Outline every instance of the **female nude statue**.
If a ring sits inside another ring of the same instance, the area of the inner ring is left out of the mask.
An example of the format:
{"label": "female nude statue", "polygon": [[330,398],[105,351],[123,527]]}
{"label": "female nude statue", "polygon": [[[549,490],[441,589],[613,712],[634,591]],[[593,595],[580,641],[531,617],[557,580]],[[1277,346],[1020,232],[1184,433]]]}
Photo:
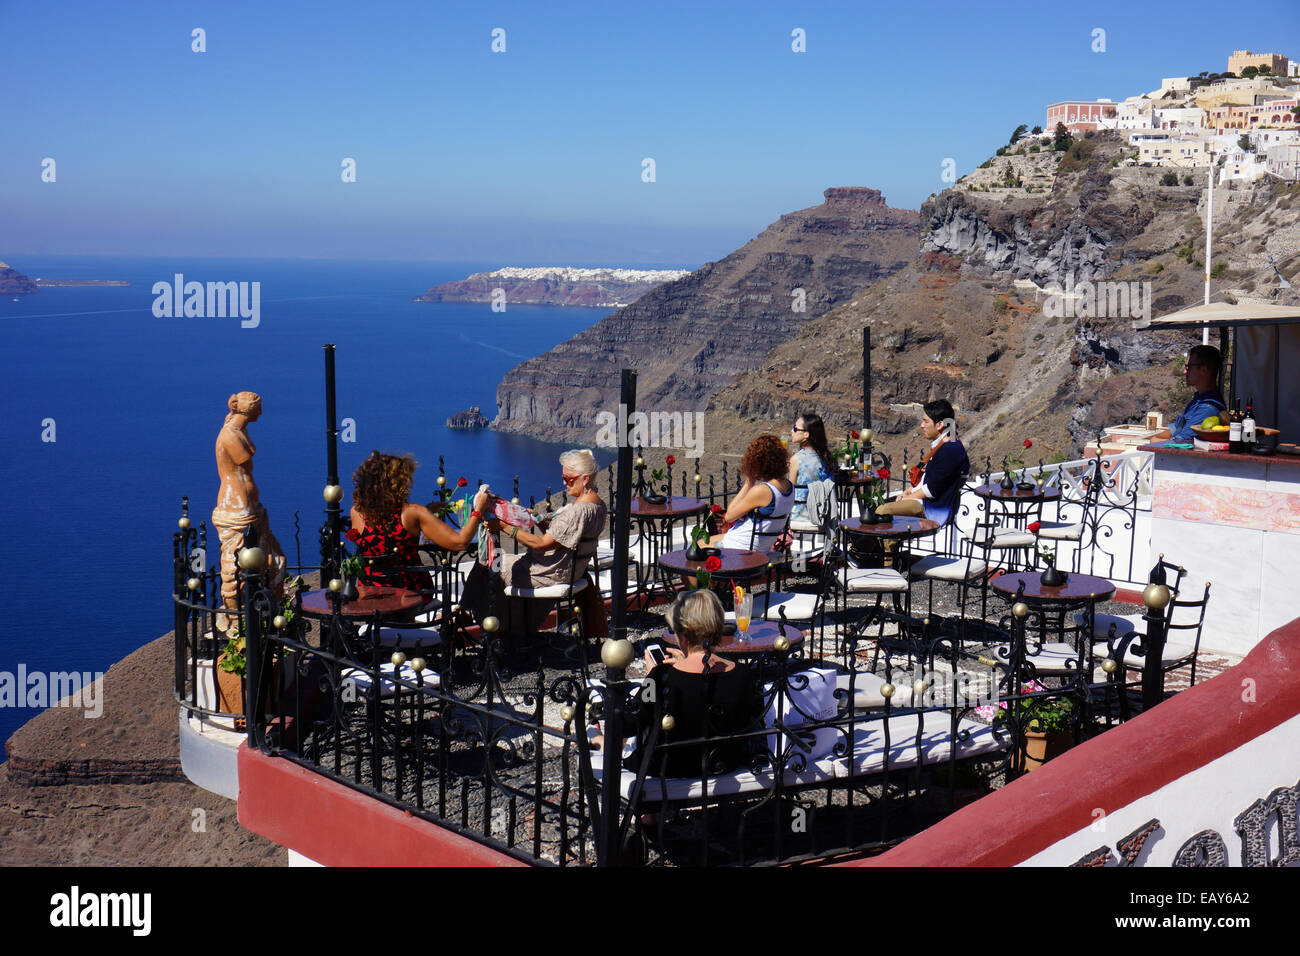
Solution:
{"label": "female nude statue", "polygon": [[[212,522],[220,537],[223,606],[231,608],[237,607],[236,555],[243,544],[246,531],[251,527],[256,527],[258,545],[268,557],[267,583],[278,596],[282,591],[285,577],[286,557],[271,531],[266,510],[259,500],[258,490],[253,478],[253,459],[256,449],[247,432],[247,424],[259,419],[262,408],[260,396],[246,391],[232,395],[228,402],[229,412],[217,438],[215,452],[221,483],[216,507],[212,515]],[[219,614],[217,624],[218,630],[229,630],[233,619]]]}

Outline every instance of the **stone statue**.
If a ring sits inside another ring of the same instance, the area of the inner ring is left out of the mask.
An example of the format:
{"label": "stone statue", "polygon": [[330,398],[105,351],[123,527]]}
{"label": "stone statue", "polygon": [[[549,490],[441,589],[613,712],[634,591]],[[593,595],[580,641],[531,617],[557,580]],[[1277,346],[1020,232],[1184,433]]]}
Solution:
{"label": "stone statue", "polygon": [[[221,483],[216,507],[212,514],[212,524],[218,531],[221,551],[222,603],[225,608],[237,608],[237,555],[249,527],[256,528],[258,545],[267,555],[266,582],[278,596],[282,596],[286,569],[286,558],[270,527],[266,510],[259,500],[258,490],[253,478],[253,459],[256,449],[247,432],[247,424],[259,419],[262,408],[260,395],[245,391],[232,395],[228,402],[229,412],[217,438],[215,452]],[[232,628],[235,618],[219,613],[216,624],[218,631],[226,632]]]}

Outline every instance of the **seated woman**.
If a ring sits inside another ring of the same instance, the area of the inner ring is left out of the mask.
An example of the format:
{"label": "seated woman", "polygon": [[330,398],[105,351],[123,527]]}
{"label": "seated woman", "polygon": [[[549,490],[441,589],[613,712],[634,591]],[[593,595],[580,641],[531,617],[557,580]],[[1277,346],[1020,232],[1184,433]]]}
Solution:
{"label": "seated woman", "polygon": [[[597,539],[606,525],[607,509],[594,488],[598,467],[590,450],[568,450],[559,457],[562,477],[569,502],[552,516],[545,528],[539,526],[531,532],[503,525],[496,519],[488,520],[488,529],[512,537],[524,551],[502,555],[501,582],[514,587],[535,589],[553,585],[569,585],[575,576],[585,573],[588,560],[595,552]],[[471,609],[480,621],[488,614],[488,569],[477,563],[467,578],[463,604]],[[580,561],[575,571],[574,560]]]}
{"label": "seated woman", "polygon": [[[658,744],[743,733],[758,726],[763,707],[759,686],[748,667],[709,654],[709,649],[721,638],[724,616],[718,597],[707,589],[681,593],[668,610],[667,621],[682,650],[668,649],[669,657],[656,666],[647,653],[648,682],[654,686],[654,694],[642,693],[638,714],[637,749],[624,760],[624,767],[638,770],[645,745],[665,714],[671,714],[675,722],[672,731],[658,730]],[[744,763],[750,748],[745,740],[732,740],[705,749],[704,745],[653,750],[647,776],[691,777],[728,771]]]}
{"label": "seated woman", "polygon": [[801,415],[795,421],[791,432],[792,442],[797,443],[797,448],[790,458],[788,477],[796,486],[794,504],[791,513],[791,522],[805,519],[809,484],[831,478],[834,474],[824,424],[817,414],[809,412]]}
{"label": "seated woman", "polygon": [[421,535],[440,548],[452,551],[464,550],[477,532],[488,493],[485,486],[475,498],[471,515],[464,528],[455,531],[425,507],[408,501],[417,464],[412,456],[385,455],[376,450],[355,470],[353,504],[350,512],[351,526],[346,537],[356,544],[358,555],[374,559],[366,565],[361,579],[366,583],[417,590],[430,590],[433,586],[429,573],[419,569],[421,564],[418,548]]}
{"label": "seated woman", "polygon": [[787,476],[788,463],[786,451],[774,435],[766,434],[757,437],[749,446],[739,467],[744,483],[725,511],[725,519],[734,522],[728,531],[711,537],[710,546],[770,552],[785,528],[794,502],[794,485]]}

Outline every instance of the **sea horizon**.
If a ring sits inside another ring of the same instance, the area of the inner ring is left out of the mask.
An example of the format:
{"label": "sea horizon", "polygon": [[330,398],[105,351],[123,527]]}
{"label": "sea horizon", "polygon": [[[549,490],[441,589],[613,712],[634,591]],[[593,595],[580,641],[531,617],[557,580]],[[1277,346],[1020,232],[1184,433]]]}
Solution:
{"label": "sea horizon", "polygon": [[[371,449],[414,454],[419,463],[412,500],[426,502],[435,496],[440,455],[450,482],[484,480],[508,495],[517,474],[524,499],[558,486],[560,444],[492,430],[460,431],[445,428],[446,417],[476,404],[492,419],[496,388],[506,371],[590,326],[609,309],[509,305],[498,314],[488,304],[411,302],[431,286],[469,275],[466,262],[51,255],[1,255],[0,260],[31,277],[130,281],[131,286],[50,287],[26,296],[0,296],[0,321],[7,334],[8,387],[0,403],[0,437],[8,451],[0,470],[6,494],[0,513],[11,542],[37,549],[35,577],[64,587],[61,593],[21,587],[11,574],[6,616],[0,623],[0,670],[104,672],[129,652],[171,630],[171,539],[186,494],[193,522],[209,521],[218,486],[213,449],[230,394],[248,389],[263,395],[264,414],[248,431],[257,449],[253,471],[274,532],[295,564],[295,511],[303,564],[317,561],[326,469],[323,344],[336,344],[339,424],[354,426],[339,444],[339,473],[348,506],[352,472]],[[176,271],[195,281],[260,282],[260,323],[242,328],[240,318],[158,318],[153,313],[153,282],[171,281]],[[6,739],[40,709],[0,707],[0,740]],[[215,536],[209,535],[209,560],[216,560]]]}

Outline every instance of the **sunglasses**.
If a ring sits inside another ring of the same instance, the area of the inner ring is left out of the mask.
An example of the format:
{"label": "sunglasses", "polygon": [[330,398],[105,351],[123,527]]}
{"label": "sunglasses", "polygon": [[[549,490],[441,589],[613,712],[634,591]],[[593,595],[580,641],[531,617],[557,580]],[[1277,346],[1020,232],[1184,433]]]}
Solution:
{"label": "sunglasses", "polygon": [[584,475],[577,475],[571,476],[562,474],[562,480],[566,486],[585,477]]}

